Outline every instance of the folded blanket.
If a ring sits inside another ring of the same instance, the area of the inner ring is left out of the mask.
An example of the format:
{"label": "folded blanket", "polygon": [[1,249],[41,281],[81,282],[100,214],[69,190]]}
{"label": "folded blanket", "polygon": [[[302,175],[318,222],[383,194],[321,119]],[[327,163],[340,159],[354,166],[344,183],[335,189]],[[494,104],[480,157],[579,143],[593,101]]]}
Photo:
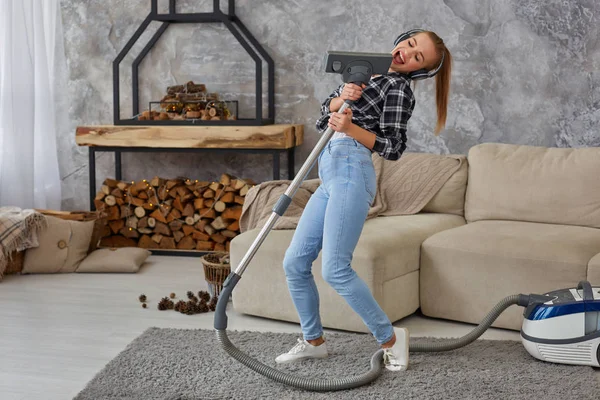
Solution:
{"label": "folded blanket", "polygon": [[[421,211],[454,173],[460,169],[464,160],[464,156],[448,155],[439,155],[423,153],[406,153],[397,161],[385,160],[374,152],[373,159],[377,182],[377,191],[376,196],[368,214],[367,219],[379,216],[406,215],[415,214]],[[278,180],[265,182],[255,186],[249,190],[246,196],[240,220],[240,227],[241,233],[264,225],[272,213],[273,206],[290,185],[291,180]],[[284,215],[277,220],[273,229],[295,229],[302,213],[310,197],[316,190],[320,184],[319,178],[305,181],[301,184]]]}
{"label": "folded blanket", "polygon": [[45,227],[47,223],[45,216],[31,209],[27,209],[23,210],[17,207],[0,207],[0,280],[1,280],[9,260],[13,252],[27,250],[25,249],[39,246],[37,233],[39,229]]}

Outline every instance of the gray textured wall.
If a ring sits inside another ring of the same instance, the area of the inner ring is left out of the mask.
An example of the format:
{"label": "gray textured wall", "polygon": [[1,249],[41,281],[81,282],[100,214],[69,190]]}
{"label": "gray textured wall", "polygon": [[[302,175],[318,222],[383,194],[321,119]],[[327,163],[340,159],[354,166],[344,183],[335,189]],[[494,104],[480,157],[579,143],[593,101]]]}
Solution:
{"label": "gray textured wall", "polygon": [[[276,89],[276,123],[305,123],[305,143],[297,152],[297,169],[317,141],[314,121],[319,114],[319,104],[339,82],[339,77],[323,74],[321,61],[326,50],[367,51],[390,51],[394,37],[401,31],[416,27],[432,29],[444,38],[454,57],[454,69],[447,127],[439,138],[432,134],[435,123],[433,80],[419,83],[416,91],[417,105],[409,126],[409,152],[466,153],[470,147],[480,142],[498,142],[563,147],[600,146],[599,122],[600,82],[599,3],[595,0],[408,0],[401,2],[394,0],[328,2],[319,0],[238,0],[236,6],[238,16],[275,61]],[[77,125],[112,124],[112,61],[150,10],[150,0],[62,0],[62,10],[67,64],[60,107],[63,118],[59,136],[60,165],[63,179],[63,205],[65,209],[88,209],[88,150],[74,144],[74,130]],[[141,99],[160,98],[166,86],[191,80],[208,84],[208,89],[239,100],[242,108],[253,114],[254,63],[228,31],[218,24],[186,24],[170,27],[140,68]],[[131,154],[123,156],[125,180],[148,178],[157,174],[166,177],[183,175],[198,179],[215,179],[224,171],[260,181],[271,179],[271,162],[267,156],[250,155],[228,156],[218,155]],[[122,64],[122,117],[131,115],[129,66],[143,44],[135,47]],[[114,158],[106,152],[98,158],[98,182],[114,174]],[[178,10],[185,12],[211,11],[212,1],[178,0]],[[147,39],[159,26],[153,24],[143,39]],[[167,0],[159,0],[160,7],[166,10]]]}

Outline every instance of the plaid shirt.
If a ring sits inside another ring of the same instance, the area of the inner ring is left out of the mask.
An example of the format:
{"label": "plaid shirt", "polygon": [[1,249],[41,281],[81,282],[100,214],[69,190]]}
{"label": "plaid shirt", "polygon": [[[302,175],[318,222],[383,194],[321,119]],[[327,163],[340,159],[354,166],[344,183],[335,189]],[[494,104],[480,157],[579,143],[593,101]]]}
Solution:
{"label": "plaid shirt", "polygon": [[[375,134],[376,138],[373,150],[387,160],[398,160],[406,148],[406,136],[407,124],[415,105],[415,99],[410,86],[410,78],[395,72],[371,78],[362,92],[362,97],[350,106],[353,113],[352,122],[362,128]],[[326,129],[331,112],[329,108],[331,100],[341,94],[344,84],[341,84],[321,105],[321,116],[315,124],[319,132],[323,133]]]}

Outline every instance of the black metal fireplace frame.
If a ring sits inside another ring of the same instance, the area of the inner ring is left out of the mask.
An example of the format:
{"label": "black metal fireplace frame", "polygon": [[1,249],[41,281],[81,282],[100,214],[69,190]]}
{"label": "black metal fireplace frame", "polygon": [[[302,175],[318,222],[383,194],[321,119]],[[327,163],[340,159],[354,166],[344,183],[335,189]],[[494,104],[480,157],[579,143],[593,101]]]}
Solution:
{"label": "black metal fireplace frame", "polygon": [[[251,34],[235,14],[235,0],[228,0],[228,13],[223,13],[220,8],[220,0],[213,0],[213,12],[205,13],[176,13],[176,0],[169,0],[169,13],[158,13],[158,0],[151,0],[151,11],[121,51],[113,62],[114,125],[180,125],[253,126],[273,124],[275,119],[274,94],[274,63],[272,59],[260,44]],[[171,23],[211,23],[220,22],[224,24],[256,63],[256,111],[255,118],[218,121],[197,119],[191,120],[153,120],[121,119],[120,112],[120,79],[119,67],[121,62],[153,20],[163,23],[132,63],[133,115],[137,117],[139,113],[139,76],[138,67],[150,50],[154,46]],[[263,58],[267,65],[267,92],[268,110],[267,117],[263,119]]]}

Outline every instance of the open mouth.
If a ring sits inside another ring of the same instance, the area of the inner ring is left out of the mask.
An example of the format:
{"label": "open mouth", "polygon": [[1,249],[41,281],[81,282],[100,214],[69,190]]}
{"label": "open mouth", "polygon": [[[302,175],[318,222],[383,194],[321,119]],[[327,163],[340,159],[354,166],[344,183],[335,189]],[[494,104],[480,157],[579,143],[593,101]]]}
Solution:
{"label": "open mouth", "polygon": [[401,51],[400,49],[394,56],[393,59],[394,64],[398,64],[401,65],[405,63],[404,56]]}

